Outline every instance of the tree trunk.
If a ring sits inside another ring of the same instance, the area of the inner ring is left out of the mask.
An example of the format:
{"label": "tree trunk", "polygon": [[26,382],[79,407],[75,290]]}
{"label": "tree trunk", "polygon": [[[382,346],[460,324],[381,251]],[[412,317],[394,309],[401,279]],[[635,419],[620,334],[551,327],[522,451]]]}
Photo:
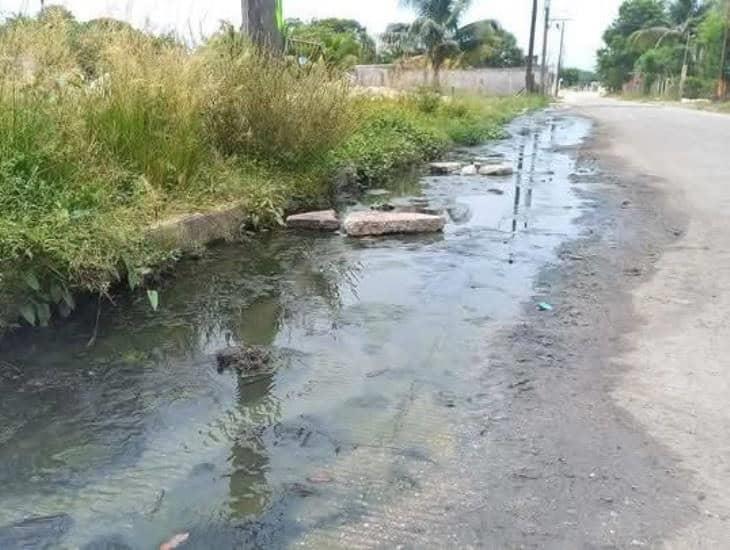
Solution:
{"label": "tree trunk", "polygon": [[283,46],[283,39],[277,25],[276,4],[276,0],[241,0],[242,14],[242,20],[241,31],[250,38],[253,43],[263,48],[269,49],[273,51],[280,51]]}
{"label": "tree trunk", "polygon": [[439,90],[441,89],[440,76],[441,66],[440,64],[436,64],[434,65],[433,66],[433,83],[432,83],[434,90],[440,91]]}

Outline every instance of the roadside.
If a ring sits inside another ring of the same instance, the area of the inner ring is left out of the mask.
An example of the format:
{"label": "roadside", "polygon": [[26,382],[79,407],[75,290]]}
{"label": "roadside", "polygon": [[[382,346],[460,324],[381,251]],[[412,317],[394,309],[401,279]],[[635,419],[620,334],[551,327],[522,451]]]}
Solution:
{"label": "roadside", "polygon": [[[579,164],[572,183],[592,207],[578,222],[583,229],[582,237],[561,247],[558,254],[559,262],[545,269],[535,285],[535,299],[526,307],[521,321],[492,342],[483,384],[495,376],[503,377],[510,391],[500,415],[486,420],[482,478],[488,489],[489,504],[469,517],[469,526],[496,547],[533,548],[658,548],[676,528],[702,518],[701,504],[692,490],[691,474],[680,464],[666,442],[654,436],[615,401],[613,394],[620,386],[626,367],[616,368],[615,357],[633,346],[629,336],[642,323],[639,315],[632,307],[632,290],[651,280],[662,251],[673,244],[686,227],[685,215],[671,209],[662,191],[654,187],[652,177],[628,170],[610,151],[611,136],[602,125],[595,127],[593,137],[578,150]],[[547,302],[555,308],[552,312],[539,312],[533,304]],[[506,477],[496,464],[506,464],[517,473]]]}
{"label": "roadside", "polygon": [[724,369],[729,352],[730,261],[726,223],[730,194],[725,184],[730,178],[727,156],[730,128],[722,115],[583,96],[573,97],[571,110],[597,121],[596,139],[585,148],[583,165],[599,169],[594,175],[587,170],[575,179],[598,206],[584,222],[590,233],[560,253],[564,261],[546,274],[537,288],[537,300],[549,300],[557,307],[553,315],[531,315],[506,338],[506,344],[495,351],[496,365],[507,370],[515,357],[520,367],[515,377],[529,377],[533,391],[519,394],[508,417],[524,420],[509,424],[494,438],[495,444],[510,441],[532,447],[514,458],[541,472],[515,502],[516,513],[504,542],[559,548],[611,545],[618,547],[721,548],[730,544],[730,500],[728,496],[730,443],[727,430],[730,414],[727,404],[730,376]]}
{"label": "roadside", "polygon": [[636,104],[619,104],[608,101],[592,101],[578,106],[579,110],[596,118],[611,138],[607,145],[607,152],[622,159],[626,169],[652,175],[652,189],[661,189],[669,212],[678,212],[686,221],[686,229],[658,260],[655,276],[632,291],[632,299],[642,324],[626,336],[627,348],[618,359],[627,371],[613,392],[616,401],[645,426],[652,435],[672,450],[681,460],[680,465],[692,475],[691,485],[702,520],[689,526],[667,542],[674,547],[715,548],[726,546],[730,540],[730,501],[725,490],[730,480],[730,441],[727,429],[730,419],[727,403],[730,375],[724,368],[730,349],[730,293],[730,256],[728,252],[727,209],[730,205],[730,193],[726,184],[730,177],[730,166],[727,161],[727,145],[730,140],[730,126],[723,115],[672,108],[648,109]]}
{"label": "roadside", "polygon": [[[730,114],[730,101],[714,101],[707,99],[693,99],[671,100],[659,97],[654,97],[643,95],[618,95],[608,96],[608,98],[625,102],[636,103],[648,106],[656,106],[678,108],[716,113]],[[599,99],[603,97],[599,93],[589,92],[579,92],[571,90],[565,90],[560,94],[569,103],[575,100],[582,101],[589,97]]]}

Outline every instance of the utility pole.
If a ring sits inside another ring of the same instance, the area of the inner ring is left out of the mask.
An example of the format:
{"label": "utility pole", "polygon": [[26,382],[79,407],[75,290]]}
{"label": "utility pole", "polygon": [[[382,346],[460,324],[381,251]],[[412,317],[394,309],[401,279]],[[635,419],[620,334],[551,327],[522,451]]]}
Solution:
{"label": "utility pole", "polygon": [[527,61],[526,76],[526,89],[529,94],[535,91],[534,62],[535,39],[538,8],[538,0],[533,0],[533,5],[531,21],[531,28],[529,44],[529,49]]}
{"label": "utility pole", "polygon": [[545,13],[544,30],[542,51],[541,86],[541,94],[546,95],[548,90],[547,85],[547,55],[550,20],[550,0],[545,0]]}
{"label": "utility pole", "polygon": [[563,20],[558,20],[561,25],[561,31],[560,46],[557,69],[556,77],[555,90],[555,95],[556,99],[559,95],[561,81],[560,76],[562,69],[564,50],[564,42],[565,30],[567,19],[561,19]]}
{"label": "utility pole", "polygon": [[281,14],[281,0],[241,0],[241,7],[242,19],[241,32],[250,38],[253,43],[260,47],[276,51],[282,50],[282,38],[279,26]]}

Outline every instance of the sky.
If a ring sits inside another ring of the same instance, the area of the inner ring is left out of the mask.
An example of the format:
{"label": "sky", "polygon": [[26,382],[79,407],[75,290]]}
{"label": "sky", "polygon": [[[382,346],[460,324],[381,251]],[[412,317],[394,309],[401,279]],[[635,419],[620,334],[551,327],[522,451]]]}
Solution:
{"label": "sky", "polygon": [[[240,20],[240,0],[47,0],[46,4],[60,4],[70,9],[81,20],[104,16],[127,20],[136,25],[158,31],[176,30],[182,34],[198,36],[212,33],[223,19],[238,24]],[[622,0],[552,0],[552,11],[555,17],[569,18],[566,29],[565,45],[566,65],[592,70],[595,63],[595,52],[601,45],[601,35],[616,15]],[[313,18],[334,17],[352,18],[361,22],[374,35],[381,33],[389,22],[407,22],[413,19],[413,13],[399,6],[399,0],[284,0],[285,18],[295,17],[306,20]],[[497,19],[503,26],[516,35],[521,46],[526,52],[529,40],[531,0],[474,0],[473,5],[465,17],[464,23],[480,19]],[[34,13],[40,7],[40,0],[0,0],[0,14],[4,15],[21,12]],[[559,31],[552,30],[549,38],[551,63],[556,59],[559,46]],[[541,51],[542,19],[544,0],[540,0],[540,15],[537,54]]]}

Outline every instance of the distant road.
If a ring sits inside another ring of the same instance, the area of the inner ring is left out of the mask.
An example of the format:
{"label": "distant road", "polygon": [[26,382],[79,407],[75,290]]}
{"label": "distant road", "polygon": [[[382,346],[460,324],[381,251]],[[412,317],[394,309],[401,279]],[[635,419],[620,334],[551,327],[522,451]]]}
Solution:
{"label": "distant road", "polygon": [[668,541],[670,548],[730,548],[730,373],[730,116],[668,106],[618,101],[585,94],[573,94],[565,99],[572,108],[596,120],[602,145],[596,151],[600,160],[628,172],[651,176],[647,185],[660,189],[667,213],[682,218],[687,229],[660,257],[653,277],[633,291],[633,302],[642,325],[629,334],[628,351],[619,361],[628,367],[613,395],[651,434],[681,459],[677,467],[690,472],[697,495],[697,510],[705,519],[684,528]]}

